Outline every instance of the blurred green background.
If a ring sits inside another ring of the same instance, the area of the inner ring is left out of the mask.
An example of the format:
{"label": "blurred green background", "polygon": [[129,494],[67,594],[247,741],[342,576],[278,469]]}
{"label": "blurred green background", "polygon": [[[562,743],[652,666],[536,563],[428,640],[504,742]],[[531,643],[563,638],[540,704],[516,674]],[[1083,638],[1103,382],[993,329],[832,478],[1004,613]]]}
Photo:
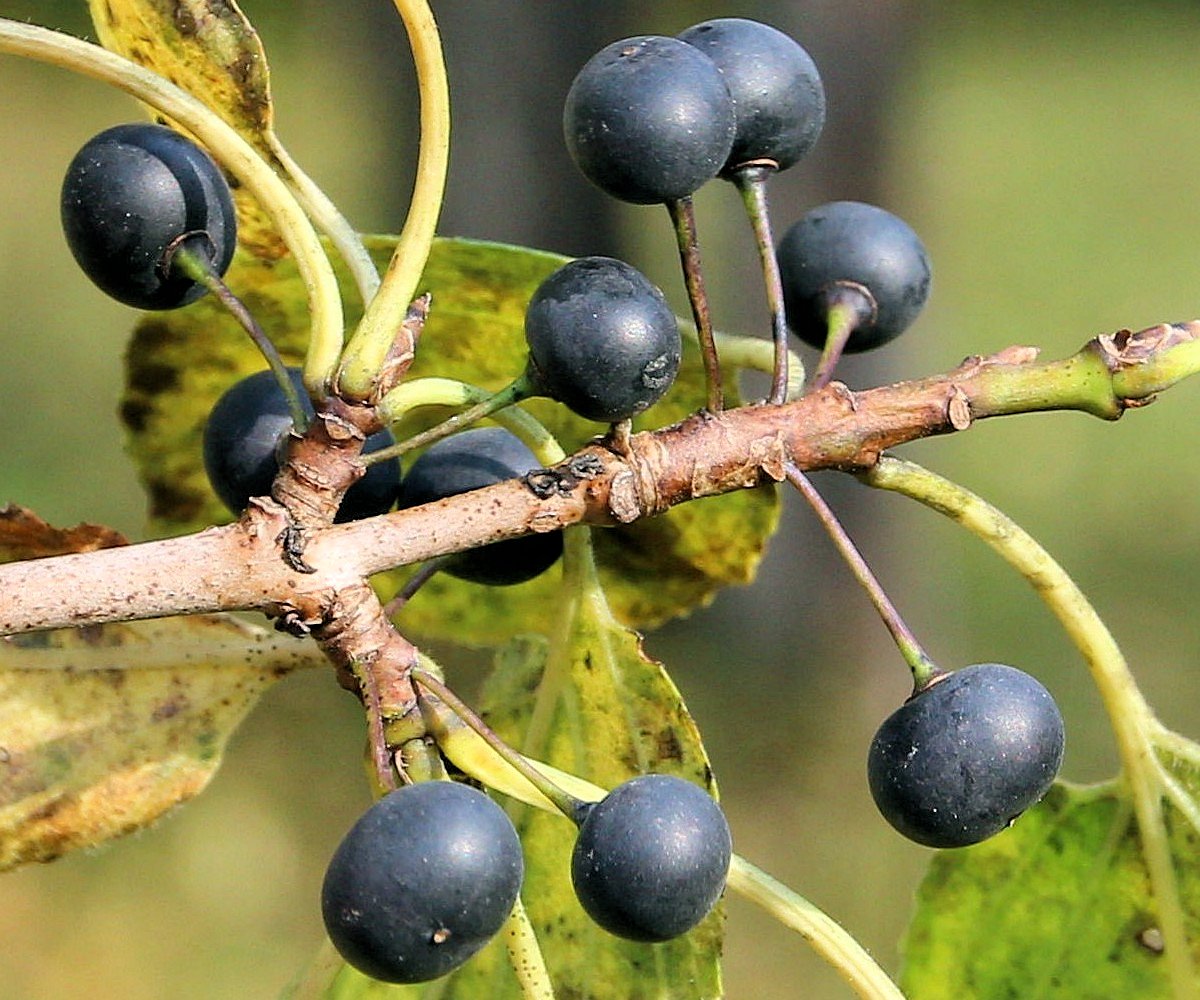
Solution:
{"label": "blurred green background", "polygon": [[[457,142],[443,231],[578,252],[620,253],[644,268],[683,306],[665,212],[608,205],[576,175],[561,146],[557,120],[568,81],[591,52],[620,35],[677,30],[709,16],[750,15],[785,28],[809,47],[826,77],[830,119],[816,153],[773,185],[778,230],[816,203],[838,197],[876,201],[905,217],[924,238],[935,266],[932,301],[915,328],[884,356],[853,358],[841,374],[855,387],[951,368],[963,357],[1022,342],[1064,356],[1095,334],[1200,315],[1195,234],[1200,228],[1200,10],[1193,2],[934,3],[930,2],[534,3],[438,3],[455,90]],[[328,854],[368,800],[360,766],[362,713],[330,676],[317,672],[283,682],[246,721],[210,790],[151,830],[95,852],[0,877],[0,1000],[274,997],[320,941],[317,890]],[[903,842],[876,816],[862,776],[866,747],[877,724],[906,694],[905,672],[886,635],[804,511],[793,501],[758,582],[649,637],[649,649],[667,663],[706,734],[739,849],[839,918],[890,969],[928,851]],[[24,503],[57,525],[96,520],[140,536],[143,507],[115,415],[124,339],[134,316],[93,289],[74,267],[57,228],[60,173],[78,146],[100,128],[137,115],[126,98],[54,69],[1,59],[0,299],[5,305],[0,391],[0,500]],[[1200,621],[1192,606],[1200,556],[1194,431],[1200,384],[1187,385],[1114,425],[1070,413],[990,421],[963,435],[911,445],[903,452],[980,492],[1025,524],[1074,574],[1105,616],[1166,723],[1200,735],[1196,674]],[[271,56],[280,135],[360,229],[395,230],[402,222],[415,147],[411,73],[400,24],[386,1],[244,0]],[[1026,586],[979,545],[916,506],[830,475],[818,479],[929,651],[947,666],[999,659],[1037,673],[1062,701],[1070,730],[1066,777],[1100,779],[1115,767],[1109,732],[1080,660]],[[735,899],[729,906],[727,992],[734,998],[839,998],[850,994],[795,936]],[[762,333],[766,316],[733,189],[713,184],[698,199],[714,308],[720,327]],[[0,13],[87,34],[83,2],[0,3]],[[440,657],[461,689],[478,677],[480,657],[443,650]]]}

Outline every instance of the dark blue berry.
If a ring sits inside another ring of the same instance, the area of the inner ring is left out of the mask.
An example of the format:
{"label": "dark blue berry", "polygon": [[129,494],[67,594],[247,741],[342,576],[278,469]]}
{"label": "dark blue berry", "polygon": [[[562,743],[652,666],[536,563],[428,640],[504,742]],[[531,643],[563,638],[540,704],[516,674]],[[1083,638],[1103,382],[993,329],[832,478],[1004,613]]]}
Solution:
{"label": "dark blue berry", "polygon": [[742,18],[718,18],[688,28],[677,37],[705,53],[720,68],[734,103],[736,130],[733,146],[724,168],[728,172],[750,161],[769,160],[780,170],[788,168],[810,151],[822,131],[826,113],[825,94],[819,71],[807,51],[787,35],[764,23]]}
{"label": "dark blue berry", "polygon": [[216,163],[190,139],[162,125],[130,124],[109,128],[86,143],[68,166],[61,193],[61,217],[67,242],[79,266],[103,291],[125,304],[148,310],[174,309],[203,295],[205,288],[171,263],[180,248],[205,261],[215,274],[224,275],[236,247],[236,216],[228,184]]}
{"label": "dark blue berry", "polygon": [[[533,453],[508,430],[497,427],[482,427],[461,432],[434,443],[410,465],[401,490],[400,506],[408,508],[484,487],[523,475],[541,467]],[[505,540],[453,555],[442,568],[452,576],[487,585],[509,585],[524,582],[541,574],[558,560],[562,551],[561,532],[552,532]]]}
{"label": "dark blue berry", "polygon": [[681,343],[677,320],[661,292],[631,265],[608,257],[585,257],[569,262],[548,277],[536,290],[527,308],[524,327],[529,351],[529,375],[540,392],[559,401],[584,418],[600,422],[616,422],[636,415],[657,401],[672,386],[680,363]]}
{"label": "dark blue berry", "polygon": [[1013,667],[987,662],[945,675],[912,697],[882,724],[872,743],[867,763],[871,794],[884,817],[906,837],[930,847],[951,848],[974,844],[998,833],[1047,793],[1061,765],[1064,749],[1064,723],[1053,697],[1035,678]]}
{"label": "dark blue berry", "polygon": [[321,901],[325,927],[337,951],[351,966],[380,981],[395,983],[418,983],[441,977],[466,962],[500,930],[516,902],[524,872],[521,845],[512,824],[500,807],[478,789],[446,781],[433,781],[402,787],[376,802],[355,824],[335,852],[324,878]]}
{"label": "dark blue berry", "polygon": [[625,782],[585,811],[572,857],[572,879],[576,895],[589,916],[610,933],[633,940],[651,942],[670,940],[690,930],[712,910],[724,888],[732,853],[730,830],[721,808],[703,788],[681,779],[664,775],[645,775]]}
{"label": "dark blue berry", "polygon": [[678,39],[659,36],[638,36],[609,44],[586,63],[571,85],[564,107],[564,134],[570,154],[586,177],[612,196],[631,203],[650,204],[675,201],[691,195],[708,180],[716,176],[728,158],[734,135],[734,106],[720,71],[709,57]]}
{"label": "dark blue berry", "polygon": [[847,296],[862,302],[862,316],[844,348],[848,353],[873,349],[897,337],[911,324],[922,308],[930,291],[931,271],[925,248],[913,230],[901,219],[879,207],[854,201],[837,201],[815,208],[790,228],[781,241],[777,251],[789,327],[805,342],[819,348],[825,345],[829,309]]}
{"label": "dark blue berry", "polygon": [[[243,511],[251,497],[269,495],[293,424],[286,399],[271,370],[262,370],[235,383],[216,401],[203,432],[203,460],[208,479],[219,499],[235,514]],[[397,459],[371,464],[364,475],[346,493],[336,519],[343,522],[383,514],[394,506],[400,486],[400,466]],[[382,431],[370,436],[363,447],[366,454],[395,444],[390,432]],[[313,412],[297,367],[288,370],[310,416]]]}

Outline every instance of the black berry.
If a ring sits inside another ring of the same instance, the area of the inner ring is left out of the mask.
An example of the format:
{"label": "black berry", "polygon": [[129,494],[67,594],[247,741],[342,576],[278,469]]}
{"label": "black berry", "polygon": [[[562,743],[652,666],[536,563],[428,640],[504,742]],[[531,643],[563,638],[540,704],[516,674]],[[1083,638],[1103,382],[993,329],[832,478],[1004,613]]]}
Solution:
{"label": "black berry", "polygon": [[236,247],[236,216],[228,184],[216,163],[191,140],[167,127],[150,124],[128,124],[107,129],[85,144],[69,165],[61,193],[62,223],[68,244],[79,266],[99,288],[123,303],[142,309],[161,310],[185,305],[202,295],[205,287],[172,266],[173,255],[181,248],[208,262],[215,274],[224,275]]}
{"label": "black berry", "polygon": [[441,977],[464,963],[498,932],[514,906],[524,873],[521,845],[511,822],[497,804],[473,787],[446,781],[434,781],[402,787],[379,800],[359,819],[336,850],[324,879],[321,902],[325,927],[336,949],[349,964],[375,979],[393,983],[418,983]]}
{"label": "black berry", "polygon": [[[272,372],[263,369],[235,383],[216,401],[203,432],[203,463],[214,492],[232,512],[241,513],[251,497],[269,495],[293,424],[287,401]],[[395,503],[400,486],[400,466],[397,459],[371,464],[364,475],[349,489],[337,514],[337,521],[356,520],[387,512]],[[364,450],[365,454],[395,444],[391,432],[381,431],[368,437]],[[306,411],[311,415],[313,409],[304,389],[299,368],[289,368],[289,373],[305,404]]]}
{"label": "black berry", "polygon": [[788,230],[777,251],[789,327],[806,343],[821,348],[826,340],[829,308],[846,295],[863,299],[862,317],[844,347],[849,353],[873,349],[895,338],[909,326],[923,307],[929,292],[931,273],[926,250],[912,229],[899,218],[876,206],[852,201],[839,201],[816,207]]}
{"label": "black berry", "polygon": [[632,203],[649,204],[675,201],[688,196],[715,176],[727,160],[734,136],[734,105],[720,71],[709,57],[678,39],[659,36],[636,36],[607,45],[584,65],[570,87],[564,107],[564,132],[569,152],[586,177],[612,196]]}
{"label": "black berry", "polygon": [[1036,679],[1013,667],[990,663],[973,665],[947,675],[914,696],[884,722],[872,742],[868,759],[868,777],[872,795],[883,816],[900,832],[918,843],[937,848],[965,847],[997,834],[1048,791],[1061,765],[1064,748],[1064,722],[1052,697]]}
{"label": "black berry", "polygon": [[591,918],[609,932],[628,939],[650,942],[667,940],[689,931],[710,912],[724,889],[732,852],[730,831],[722,810],[703,788],[678,778],[662,775],[644,775],[619,786],[586,811],[572,857],[572,882],[580,902]]}
{"label": "black berry", "polygon": [[631,265],[608,257],[588,257],[571,261],[549,276],[534,293],[527,308],[524,327],[529,351],[529,375],[539,391],[561,402],[582,417],[599,422],[615,422],[629,418],[654,404],[672,385],[680,363],[681,343],[677,320],[661,292]]}
{"label": "black berry", "polygon": [[[400,505],[408,508],[484,487],[525,474],[540,467],[536,456],[517,438],[504,428],[484,427],[461,432],[434,443],[410,466],[402,487]],[[531,535],[498,542],[451,556],[444,567],[444,571],[459,578],[488,585],[509,585],[523,582],[538,576],[557,561],[562,551],[561,533],[557,532]]]}
{"label": "black berry", "polygon": [[770,160],[782,171],[807,154],[817,141],[824,124],[826,112],[825,94],[819,71],[807,51],[787,35],[764,23],[742,18],[718,18],[688,28],[677,37],[705,53],[720,68],[734,103],[736,130],[733,146],[724,168],[729,172],[750,161]]}

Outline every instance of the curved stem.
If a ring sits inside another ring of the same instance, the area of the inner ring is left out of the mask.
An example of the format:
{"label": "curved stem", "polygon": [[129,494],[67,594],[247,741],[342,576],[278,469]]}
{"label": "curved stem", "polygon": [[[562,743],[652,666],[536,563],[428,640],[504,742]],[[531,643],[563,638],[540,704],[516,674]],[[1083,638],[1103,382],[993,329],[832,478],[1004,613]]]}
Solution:
{"label": "curved stem", "polygon": [[828,384],[851,336],[859,326],[873,316],[875,305],[874,300],[866,289],[854,284],[847,283],[837,286],[827,294],[827,337],[808,391],[815,391]]}
{"label": "curved stem", "polygon": [[367,399],[408,307],[415,294],[429,254],[441,208],[448,166],[450,125],[448,85],[438,29],[428,3],[423,0],[393,0],[405,26],[414,59],[420,94],[420,146],[411,208],[379,290],[369,304],[343,356],[339,381],[340,389],[348,399]]}
{"label": "curved stem", "polygon": [[[565,453],[548,432],[526,412],[517,409],[514,404],[531,396],[530,382],[522,376],[494,394],[454,380],[433,377],[404,383],[388,393],[380,403],[378,411],[385,423],[394,423],[415,408],[432,405],[451,406],[468,406],[465,410],[414,436],[363,457],[365,464],[401,455],[416,448],[423,447],[468,427],[485,418],[490,418],[507,427],[530,446],[539,460],[551,466],[565,458]],[[557,455],[547,463],[542,453]]]}
{"label": "curved stem", "polygon": [[772,382],[768,402],[774,404],[784,403],[788,398],[789,383],[789,368],[788,331],[780,272],[774,246],[767,195],[767,180],[776,171],[773,165],[752,164],[738,169],[733,174],[733,179],[741,193],[745,209],[752,226],[764,280],[772,324],[773,359]]}
{"label": "curved stem", "polygon": [[370,302],[378,290],[380,283],[378,271],[362,239],[338,208],[319,186],[308,176],[279,141],[271,134],[271,149],[279,164],[288,176],[293,192],[312,220],[329,238],[348,268],[364,303]]}
{"label": "curved stem", "polygon": [[171,259],[171,266],[200,284],[213,294],[247,333],[268,365],[286,402],[295,433],[302,434],[308,426],[308,415],[296,387],[278,350],[249,310],[218,274],[207,255],[195,253],[186,245],[177,250]]}
{"label": "curved stem", "polygon": [[806,899],[738,855],[734,855],[728,877],[728,887],[761,907],[784,925],[797,932],[836,970],[857,995],[865,1000],[904,1000],[902,993],[893,981],[854,938],[830,917]]}
{"label": "curved stem", "polygon": [[[714,340],[723,364],[735,367],[772,374],[776,371],[776,361],[773,342],[757,337],[714,331]],[[785,392],[785,401],[796,400],[802,393],[806,377],[805,366],[797,351],[788,350],[787,381]],[[696,340],[695,327],[686,323],[684,333]]]}
{"label": "curved stem", "polygon": [[217,160],[254,195],[273,221],[295,259],[308,291],[312,330],[305,370],[305,383],[314,394],[322,396],[341,349],[343,321],[340,293],[333,270],[309,219],[288,188],[250,144],[208,107],[164,78],[99,46],[43,28],[0,18],[0,51],[52,64],[113,85],[180,123],[203,143]]}
{"label": "curved stem", "polygon": [[979,496],[913,463],[886,456],[860,478],[869,485],[904,494],[955,520],[989,545],[1027,579],[1060,622],[1086,660],[1112,725],[1125,779],[1130,789],[1153,893],[1156,900],[1174,995],[1181,998],[1196,996],[1196,982],[1180,896],[1163,819],[1163,786],[1153,738],[1161,728],[1141,693],[1111,633],[1068,573],[1022,528]]}
{"label": "curved stem", "polygon": [[723,392],[719,359],[716,348],[700,256],[693,202],[690,196],[667,203],[674,230],[686,287],[698,337],[706,377],[708,393],[707,409],[713,414],[723,410]]}
{"label": "curved stem", "polygon": [[[463,731],[443,715],[446,708],[479,739],[483,741],[494,756],[519,775],[562,815],[575,821],[585,802],[562,788],[533,762],[511,747],[448,687],[435,677],[417,669],[411,677],[420,690],[419,705],[429,731],[434,734],[443,750],[451,760],[455,760],[454,741]],[[507,782],[497,785],[483,779],[490,786],[506,792],[512,786]]]}

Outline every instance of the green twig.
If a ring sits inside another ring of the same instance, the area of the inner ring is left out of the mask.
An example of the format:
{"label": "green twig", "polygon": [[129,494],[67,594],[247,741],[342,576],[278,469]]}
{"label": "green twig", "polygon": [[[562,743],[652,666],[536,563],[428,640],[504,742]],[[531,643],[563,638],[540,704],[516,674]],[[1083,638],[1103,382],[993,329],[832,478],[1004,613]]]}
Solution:
{"label": "green twig", "polygon": [[[387,425],[398,422],[415,409],[426,406],[467,407],[464,411],[382,453],[400,454],[425,445],[463,429],[486,417],[506,428],[525,443],[543,465],[549,467],[564,460],[566,453],[550,432],[528,412],[513,404],[523,397],[526,385],[522,378],[496,393],[452,379],[437,377],[430,377],[404,382],[386,395],[377,408],[380,417]],[[374,458],[377,453],[373,453],[364,459]]]}

